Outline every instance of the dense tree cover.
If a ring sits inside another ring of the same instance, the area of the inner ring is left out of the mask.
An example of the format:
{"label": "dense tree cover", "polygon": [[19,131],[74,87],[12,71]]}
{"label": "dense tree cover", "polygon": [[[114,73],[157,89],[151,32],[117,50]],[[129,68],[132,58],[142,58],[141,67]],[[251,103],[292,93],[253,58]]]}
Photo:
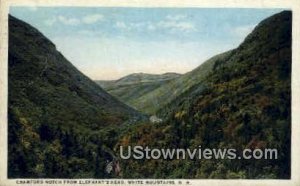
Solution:
{"label": "dense tree cover", "polygon": [[[23,22],[11,17],[9,23],[9,83],[8,134],[9,146],[8,177],[13,178],[22,177],[91,178],[108,178],[112,177],[125,178],[290,178],[291,94],[291,12],[286,11],[262,21],[237,49],[216,56],[194,70],[178,78],[167,86],[154,90],[153,94],[147,93],[144,98],[140,97],[137,101],[144,101],[139,109],[147,113],[156,114],[163,119],[163,123],[153,123],[143,120],[143,115],[114,98],[78,71],[56,50],[54,45],[35,29]],[[279,160],[154,160],[121,160],[118,156],[119,146],[140,145],[159,148],[196,148],[200,145],[204,148],[234,148],[238,149],[249,148],[277,148],[279,152]],[[105,172],[107,161],[118,159],[121,165],[121,174]]]}
{"label": "dense tree cover", "polygon": [[[152,115],[159,111],[159,109],[163,108],[174,101],[178,97],[185,92],[189,90],[189,89],[205,79],[206,76],[211,72],[216,61],[220,59],[225,58],[229,55],[231,51],[229,51],[215,56],[206,61],[201,65],[193,70],[177,78],[162,82],[160,85],[153,88],[149,91],[147,91],[142,95],[135,98],[137,99],[128,100],[124,100],[124,102],[143,112],[147,114]],[[117,97],[121,97],[117,94],[116,95]]]}
{"label": "dense tree cover", "polygon": [[[140,145],[158,148],[196,148],[200,145],[204,148],[235,148],[239,150],[246,148],[277,148],[279,154],[277,160],[203,160],[171,160],[167,161],[157,160],[126,160],[122,161],[124,169],[123,177],[156,178],[290,178],[291,96],[291,12],[286,11],[269,18],[260,23],[238,48],[232,51],[224,58],[219,59],[214,63],[213,70],[206,78],[179,96],[167,106],[160,109],[158,115],[164,118],[164,122],[159,124],[145,124],[133,129],[122,137],[118,145],[129,146]],[[131,176],[133,171],[135,175]]]}
{"label": "dense tree cover", "polygon": [[[134,108],[139,109],[143,106],[140,101],[136,101],[140,98],[149,93],[152,92],[161,87],[167,86],[171,82],[179,78],[181,75],[176,73],[154,74],[138,73],[134,73],[127,76],[121,78],[117,80],[105,81],[95,81],[109,93],[128,105]],[[145,109],[142,110],[146,113]]]}
{"label": "dense tree cover", "polygon": [[115,136],[114,132],[110,133],[108,128],[113,126],[117,128],[123,125],[127,125],[145,117],[135,110],[120,102],[102,89],[95,83],[80,72],[56,50],[55,45],[33,27],[11,16],[9,16],[9,68],[8,87],[9,91],[8,100],[8,131],[9,135],[8,154],[8,177],[106,177],[103,167],[112,157],[104,147],[110,147],[114,141],[110,135]]}
{"label": "dense tree cover", "polygon": [[108,162],[114,160],[114,154],[109,149],[112,145],[116,143],[115,139],[118,133],[115,128],[110,128],[108,127],[99,131],[94,131],[84,128],[72,127],[65,129],[60,126],[56,126],[43,123],[35,130],[26,118],[19,115],[22,113],[10,110],[9,118],[10,123],[9,140],[9,162],[8,176],[18,178],[26,177],[45,178],[109,178],[115,174],[108,174],[105,170]]}

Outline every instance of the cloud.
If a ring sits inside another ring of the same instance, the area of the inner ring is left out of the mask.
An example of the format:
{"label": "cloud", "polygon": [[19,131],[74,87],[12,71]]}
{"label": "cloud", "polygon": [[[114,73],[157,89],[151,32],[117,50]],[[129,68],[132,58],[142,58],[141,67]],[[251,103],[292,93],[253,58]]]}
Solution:
{"label": "cloud", "polygon": [[196,25],[192,22],[184,20],[188,17],[184,15],[174,15],[176,16],[167,15],[164,20],[155,23],[153,22],[145,22],[129,23],[121,22],[119,21],[115,23],[115,27],[124,30],[128,31],[137,30],[146,30],[150,31],[163,30],[169,31],[170,33],[174,33],[179,31],[182,32],[188,33],[197,31]]}
{"label": "cloud", "polygon": [[99,21],[102,21],[104,18],[104,16],[100,14],[91,14],[93,15],[88,15],[82,18],[82,22],[86,24],[90,24],[95,23]]}
{"label": "cloud", "polygon": [[51,26],[55,23],[57,22],[57,18],[55,17],[48,19],[44,21],[45,25],[50,26]]}
{"label": "cloud", "polygon": [[156,25],[159,27],[164,28],[169,30],[172,32],[180,31],[183,32],[192,32],[197,31],[195,24],[192,22],[187,20],[188,16],[187,15],[183,15],[180,14],[176,15],[167,15],[165,18],[165,20],[161,21]]}
{"label": "cloud", "polygon": [[172,32],[180,31],[185,32],[192,32],[197,31],[197,30],[194,24],[190,22],[178,21],[160,21],[157,25],[158,27],[170,30]]}
{"label": "cloud", "polygon": [[58,20],[62,23],[66,25],[70,25],[74,26],[79,25],[81,21],[78,19],[74,18],[70,18],[63,16],[58,16]]}
{"label": "cloud", "polygon": [[147,30],[152,31],[156,29],[156,26],[151,23],[147,22],[128,23],[123,22],[119,21],[115,23],[115,27],[121,29],[121,30],[132,31],[132,30],[137,31],[143,31]]}
{"label": "cloud", "polygon": [[87,15],[81,18],[72,18],[61,15],[54,17],[51,18],[44,21],[44,24],[48,26],[51,26],[58,22],[59,22],[65,25],[76,26],[83,23],[86,24],[92,24],[97,22],[100,21],[104,20],[104,16],[100,14],[90,14],[92,15]]}
{"label": "cloud", "polygon": [[168,20],[176,21],[183,20],[187,18],[187,15],[183,15],[177,14],[179,15],[167,15],[166,18]]}
{"label": "cloud", "polygon": [[119,21],[115,23],[115,27],[118,28],[128,30],[129,30],[131,29],[127,26],[128,25],[123,22]]}
{"label": "cloud", "polygon": [[94,36],[95,34],[95,32],[88,30],[79,30],[77,33],[81,35],[83,35]]}
{"label": "cloud", "polygon": [[154,24],[150,23],[147,25],[147,29],[151,31],[155,31],[157,28]]}

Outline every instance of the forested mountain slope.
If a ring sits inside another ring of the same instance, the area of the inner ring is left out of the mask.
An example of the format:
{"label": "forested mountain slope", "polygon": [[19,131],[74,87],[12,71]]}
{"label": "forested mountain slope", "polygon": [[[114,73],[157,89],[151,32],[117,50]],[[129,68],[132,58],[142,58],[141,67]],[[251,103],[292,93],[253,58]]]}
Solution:
{"label": "forested mountain slope", "polygon": [[136,102],[137,99],[154,90],[160,87],[164,86],[171,81],[179,78],[181,75],[176,73],[154,74],[139,73],[135,73],[124,77],[117,80],[107,81],[96,81],[100,86],[112,95],[114,96],[125,103],[133,107],[134,108],[140,108],[139,102]]}
{"label": "forested mountain slope", "polygon": [[123,172],[123,177],[159,178],[290,178],[291,110],[291,47],[292,15],[290,11],[285,11],[268,18],[261,22],[239,47],[231,51],[210,65],[212,70],[200,81],[177,95],[175,100],[169,103],[166,107],[162,107],[157,113],[164,119],[163,123],[150,125],[146,124],[134,127],[122,137],[117,145],[128,146],[140,145],[158,148],[198,148],[200,144],[203,149],[207,148],[216,149],[233,148],[240,150],[247,148],[253,149],[258,148],[262,149],[269,148],[278,150],[278,160],[257,160],[253,159],[249,160],[222,160],[218,159],[202,160],[123,160],[121,165],[126,168]]}
{"label": "forested mountain slope", "polygon": [[[95,163],[97,159],[99,165],[106,162],[103,158],[101,148],[105,140],[101,138],[97,131],[106,127],[119,126],[132,123],[143,117],[139,112],[122,103],[102,89],[94,82],[77,70],[60,52],[56,50],[55,45],[44,36],[36,29],[26,23],[9,15],[9,70],[8,87],[9,91],[8,100],[9,158],[9,177],[33,177],[37,176],[46,177],[71,177],[78,176],[77,166],[82,166],[81,172],[82,176],[89,174],[96,177],[101,175],[95,175]],[[90,155],[97,152],[98,155]],[[85,147],[90,144],[89,148]]]}

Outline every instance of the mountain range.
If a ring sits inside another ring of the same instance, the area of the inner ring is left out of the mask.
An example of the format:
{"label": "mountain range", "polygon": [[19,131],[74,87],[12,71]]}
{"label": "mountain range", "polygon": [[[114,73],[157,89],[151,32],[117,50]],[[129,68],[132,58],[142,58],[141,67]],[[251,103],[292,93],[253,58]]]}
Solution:
{"label": "mountain range", "polygon": [[[174,100],[183,93],[196,84],[202,81],[213,69],[215,63],[225,58],[229,55],[231,51],[229,51],[221,54],[217,55],[206,61],[201,65],[193,70],[185,74],[181,75],[177,74],[173,78],[169,78],[164,81],[159,80],[157,81],[152,81],[151,83],[139,82],[125,86],[123,83],[118,83],[124,79],[130,78],[136,74],[129,75],[116,81],[110,81],[108,86],[106,83],[101,83],[101,81],[96,81],[98,84],[110,93],[129,105],[144,113],[149,114],[155,114],[158,110]],[[146,78],[150,74],[139,74],[141,79]],[[160,75],[156,75],[156,77],[164,76],[165,74]]]}
{"label": "mountain range", "polygon": [[[278,149],[278,159],[240,160],[221,159],[171,160],[127,160],[122,163],[124,177],[129,178],[220,178],[224,179],[233,178],[254,178],[258,179],[273,178],[290,179],[291,137],[291,32],[292,16],[290,11],[283,11],[264,20],[253,30],[237,48],[212,58],[194,70],[170,82],[143,96],[145,100],[140,98],[141,111],[155,112],[158,117],[163,118],[163,122],[151,124],[145,123],[133,128],[122,136],[115,148],[140,145],[160,149],[176,148],[189,149],[201,148],[218,149],[228,149],[233,148],[239,151],[246,149]],[[151,106],[152,97],[155,105]]]}
{"label": "mountain range", "polygon": [[[54,44],[41,33],[30,25],[11,16],[9,18],[9,56],[8,135],[8,178],[31,178],[36,177],[59,178],[215,178],[290,179],[291,109],[291,43],[292,15],[290,11],[283,11],[264,20],[253,30],[237,48],[213,57],[186,74],[169,73],[158,75],[140,73],[132,74],[115,81],[98,81],[94,82],[77,70],[56,48]],[[223,160],[219,159],[175,160],[122,160],[119,156],[119,145],[126,146],[142,145],[157,148],[196,148],[200,145],[204,148],[233,148],[238,149],[275,148],[279,151],[278,160]],[[110,174],[105,171],[107,161],[118,161],[122,171]],[[152,123],[146,118],[150,115],[157,115],[162,122]]]}
{"label": "mountain range", "polygon": [[[177,73],[153,74],[139,73],[135,73],[126,76],[117,80],[107,81],[95,81],[109,93],[119,99],[123,102],[129,105],[134,108],[139,109],[141,106],[137,100],[138,100],[145,95],[152,92],[160,87],[162,87],[172,80],[178,79],[182,75]],[[148,113],[144,110],[143,111],[144,113]]]}

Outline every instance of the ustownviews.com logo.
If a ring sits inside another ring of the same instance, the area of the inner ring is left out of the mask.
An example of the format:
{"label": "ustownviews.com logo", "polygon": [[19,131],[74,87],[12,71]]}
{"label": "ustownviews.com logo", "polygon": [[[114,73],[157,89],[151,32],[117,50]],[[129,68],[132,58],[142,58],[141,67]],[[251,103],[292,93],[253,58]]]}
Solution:
{"label": "ustownviews.com logo", "polygon": [[192,149],[186,148],[188,149],[178,148],[166,148],[168,149],[160,148],[152,148],[140,146],[128,146],[126,147],[120,146],[120,155],[121,159],[180,159],[247,159],[278,159],[278,149],[267,149],[269,148],[261,149],[244,149],[240,151],[236,149],[232,148],[226,148],[222,149],[218,148],[212,148],[214,149],[206,148],[202,149],[200,145],[198,148]]}

